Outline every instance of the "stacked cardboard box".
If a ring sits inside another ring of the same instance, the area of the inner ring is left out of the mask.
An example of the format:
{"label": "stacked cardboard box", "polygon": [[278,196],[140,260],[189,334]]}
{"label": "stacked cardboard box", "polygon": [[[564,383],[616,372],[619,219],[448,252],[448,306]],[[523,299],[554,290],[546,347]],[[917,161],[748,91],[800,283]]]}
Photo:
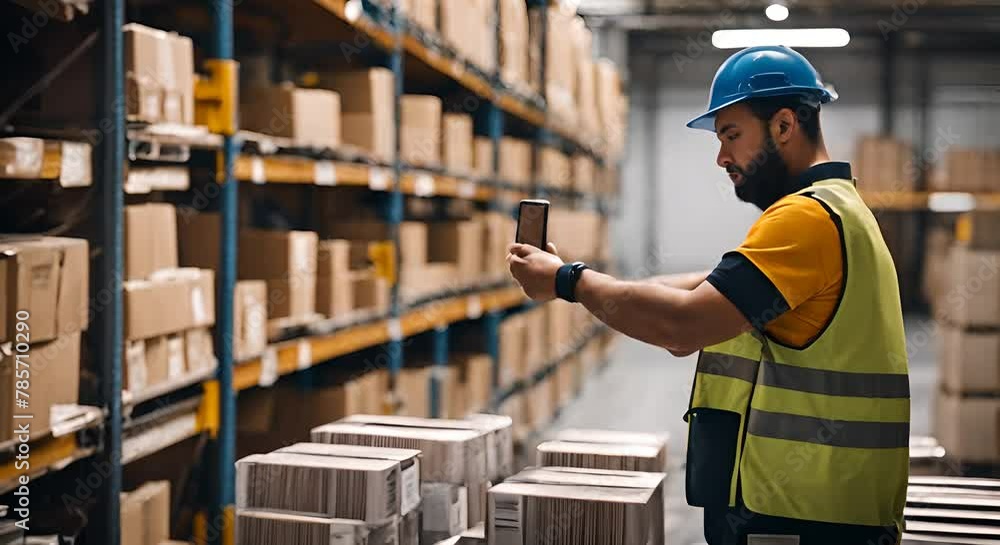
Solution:
{"label": "stacked cardboard box", "polygon": [[194,59],[193,44],[191,38],[131,23],[123,27],[125,43],[126,103],[127,115],[130,120],[154,123],[162,122],[194,124]]}
{"label": "stacked cardboard box", "polygon": [[480,178],[490,178],[494,176],[493,159],[493,144],[490,138],[476,136],[473,142],[473,175]]}
{"label": "stacked cardboard box", "polygon": [[126,206],[124,216],[125,256],[125,280],[139,280],[148,279],[154,272],[178,268],[178,231],[176,211],[173,205],[161,203],[149,203],[145,204]]}
{"label": "stacked cardboard box", "polygon": [[572,157],[571,178],[571,189],[585,193],[593,193],[596,189],[596,165],[591,156],[584,154],[577,154]]}
{"label": "stacked cardboard box", "polygon": [[616,444],[607,442],[594,443],[553,440],[540,443],[537,448],[538,464],[546,466],[575,467],[597,469],[636,471],[663,471],[665,460],[665,451],[663,446],[629,443]]}
{"label": "stacked cardboard box", "polygon": [[[549,438],[562,444],[573,443],[652,447],[655,451],[655,464],[648,466],[650,471],[665,471],[667,466],[667,452],[669,436],[664,434],[605,430],[571,428],[555,432]],[[581,467],[602,468],[595,465]]]}
{"label": "stacked cardboard box", "polygon": [[461,398],[457,381],[457,374],[452,366],[445,365],[439,366],[432,364],[416,364],[402,368],[396,377],[396,396],[401,406],[396,410],[397,415],[413,417],[433,417],[431,385],[433,379],[437,381],[437,395],[439,402],[439,416],[446,418],[460,418],[464,408],[456,406]]}
{"label": "stacked cardboard box", "polygon": [[501,322],[499,330],[499,362],[498,385],[502,389],[511,386],[517,381],[525,379],[527,375],[527,368],[523,357],[524,351],[525,337],[531,333],[527,329],[527,325],[523,314],[515,314],[506,318]]}
{"label": "stacked cardboard box", "polygon": [[316,314],[316,298],[318,242],[317,233],[309,231],[288,231],[249,229],[242,229],[239,238],[240,247],[238,269],[240,278],[266,281],[268,289],[268,314],[270,318],[289,318],[297,320],[308,319]]}
{"label": "stacked cardboard box", "polygon": [[287,83],[273,86],[244,89],[240,94],[240,119],[242,128],[275,136],[290,138],[296,145],[320,148],[339,148],[341,141],[341,103],[339,94],[330,90],[297,88],[293,85]]}
{"label": "stacked cardboard box", "polygon": [[500,142],[499,153],[499,176],[502,181],[523,187],[530,185],[532,176],[532,144],[528,141],[507,137],[503,137]]}
{"label": "stacked cardboard box", "polygon": [[866,136],[859,139],[856,151],[855,163],[856,169],[854,174],[858,181],[859,189],[870,191],[910,191],[914,189],[917,175],[910,145],[896,138],[877,136]]}
{"label": "stacked cardboard box", "polygon": [[471,116],[457,113],[444,113],[442,123],[442,165],[447,173],[466,175],[472,172],[473,166],[473,143],[474,139],[473,132],[473,121]]}
{"label": "stacked cardboard box", "polygon": [[600,128],[604,144],[603,149],[608,157],[619,158],[624,150],[627,119],[627,99],[623,92],[621,77],[615,64],[607,59],[599,59],[594,63],[595,77],[595,91],[597,103],[597,111],[600,122]]}
{"label": "stacked cardboard box", "polygon": [[[79,392],[81,332],[87,329],[89,309],[89,267],[88,244],[86,240],[68,238],[12,235],[0,238],[0,344],[10,343],[10,349],[0,352],[0,442],[12,439],[16,427],[14,415],[32,414],[30,426],[32,437],[40,437],[49,431],[51,424],[51,410],[55,405],[77,404]],[[17,407],[16,380],[21,377],[15,371],[26,356],[30,355],[31,366],[30,401],[30,407]],[[26,334],[30,339],[30,346],[21,351]]]}
{"label": "stacked cardboard box", "polygon": [[559,150],[548,147],[543,147],[538,150],[535,163],[536,166],[535,177],[538,181],[550,187],[562,189],[567,189],[571,187],[572,169],[570,158]]}
{"label": "stacked cardboard box", "polygon": [[[575,17],[559,9],[550,9],[547,14],[545,73],[544,91],[549,111],[562,123],[568,126],[575,126],[578,120],[575,100],[577,77],[577,68],[573,40],[568,38],[572,36]],[[540,52],[541,30],[541,15],[538,9],[532,9],[529,16],[530,35],[532,54],[529,58],[534,60],[529,68],[534,76],[540,73],[540,56],[536,51]]]}
{"label": "stacked cardboard box", "polygon": [[575,76],[575,103],[578,113],[581,139],[585,142],[593,142],[600,132],[601,127],[598,112],[596,78],[593,53],[593,35],[584,23],[583,19],[577,18],[573,20],[571,38],[573,49]]}
{"label": "stacked cardboard box", "polygon": [[489,490],[489,515],[486,527],[488,543],[557,543],[561,544],[596,543],[616,543],[624,545],[644,545],[663,542],[663,483],[665,475],[660,473],[620,472],[570,468],[529,468]]}
{"label": "stacked cardboard box", "polygon": [[496,70],[496,36],[495,3],[491,0],[439,0],[439,30],[445,42],[456,50],[459,56],[470,61],[488,74]]}
{"label": "stacked cardboard box", "polygon": [[132,492],[122,493],[121,498],[121,545],[140,545],[161,544],[170,540],[170,484],[166,481],[149,482]]}
{"label": "stacked cardboard box", "polygon": [[394,160],[395,154],[394,128],[395,124],[395,80],[392,72],[384,68],[374,68],[366,70],[325,73],[320,76],[320,86],[337,91],[340,95],[342,135],[344,143],[368,151],[377,161],[388,163]]}
{"label": "stacked cardboard box", "polygon": [[246,280],[237,282],[234,291],[234,323],[233,352],[234,358],[238,361],[249,359],[259,356],[267,346],[268,337],[267,332],[267,284],[263,281]]}
{"label": "stacked cardboard box", "polygon": [[507,248],[514,239],[516,228],[516,222],[507,215],[499,212],[486,212],[476,218],[484,227],[483,261],[482,270],[486,278],[491,281],[508,278],[509,272],[505,259]]}
{"label": "stacked cardboard box", "polygon": [[577,393],[578,376],[579,368],[579,359],[575,353],[557,364],[553,383],[555,388],[553,398],[557,407],[562,408],[566,407],[575,397]]}
{"label": "stacked cardboard box", "polygon": [[1000,190],[1000,150],[963,148],[953,147],[948,150],[943,161],[944,166],[938,177],[932,179],[932,189],[945,191],[987,192]]}
{"label": "stacked cardboard box", "polygon": [[553,374],[547,374],[539,381],[527,388],[525,395],[525,403],[527,414],[526,418],[528,422],[530,430],[538,430],[544,428],[552,419],[557,409],[555,401],[553,398]]}
{"label": "stacked cardboard box", "polygon": [[[457,375],[458,389],[457,393],[462,399],[461,403],[465,410],[460,416],[464,416],[466,412],[479,412],[487,409],[491,402],[492,386],[492,358],[486,354],[469,353],[471,354],[457,354],[453,359]],[[451,414],[459,414],[454,409]]]}
{"label": "stacked cardboard box", "polygon": [[569,303],[559,300],[553,300],[544,306],[546,314],[545,337],[548,350],[548,360],[558,359],[570,349],[573,339],[573,323],[571,313],[574,307]]}
{"label": "stacked cardboard box", "polygon": [[437,222],[429,224],[428,258],[431,263],[446,263],[454,265],[458,283],[468,285],[479,281],[482,277],[483,247],[483,224],[476,221],[459,221]]}
{"label": "stacked cardboard box", "polygon": [[598,252],[599,238],[602,221],[601,215],[594,211],[566,210],[552,209],[549,214],[548,235],[548,241],[555,243],[562,258],[568,261],[592,261]]}
{"label": "stacked cardboard box", "polygon": [[501,0],[499,8],[500,12],[500,47],[501,79],[507,84],[517,89],[527,87],[529,79],[528,68],[529,64],[528,45],[529,25],[526,3],[519,0]]}
{"label": "stacked cardboard box", "polygon": [[400,158],[411,166],[435,168],[441,166],[442,123],[442,103],[439,97],[428,95],[404,95],[401,100],[400,127]]}
{"label": "stacked cardboard box", "polygon": [[[359,544],[397,544],[416,545],[420,503],[420,452],[415,450],[300,443],[263,455],[253,455],[237,462],[237,543],[244,545],[284,542],[328,544],[332,542]],[[310,535],[318,541],[308,541]]]}
{"label": "stacked cardboard box", "polygon": [[328,317],[340,317],[354,310],[384,312],[388,309],[389,299],[389,287],[385,279],[378,277],[369,262],[368,253],[370,241],[353,241],[336,239],[320,241],[319,247],[317,281],[317,311]]}
{"label": "stacked cardboard box", "polygon": [[949,456],[964,462],[1000,462],[1000,439],[997,434],[1000,424],[1000,295],[1000,237],[996,228],[1000,223],[1000,212],[973,212],[959,222],[956,244],[950,249],[950,281],[937,310],[940,336],[940,382],[935,423],[935,434]]}
{"label": "stacked cardboard box", "polygon": [[424,515],[422,523],[421,542],[433,542],[457,534],[485,518],[485,492],[487,488],[487,433],[475,430],[414,427],[346,422],[338,422],[318,427],[312,431],[312,441],[321,443],[410,448],[422,451],[421,468],[421,494]]}

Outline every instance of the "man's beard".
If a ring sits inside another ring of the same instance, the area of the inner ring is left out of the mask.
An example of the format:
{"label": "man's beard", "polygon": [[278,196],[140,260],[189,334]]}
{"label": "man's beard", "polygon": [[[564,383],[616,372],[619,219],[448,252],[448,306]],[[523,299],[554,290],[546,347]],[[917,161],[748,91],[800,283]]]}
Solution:
{"label": "man's beard", "polygon": [[726,168],[728,173],[739,173],[743,179],[743,183],[735,188],[736,195],[740,200],[753,204],[763,211],[783,197],[796,191],[801,188],[796,186],[794,178],[789,174],[788,167],[778,151],[772,138],[768,137],[762,150],[754,155],[754,160],[746,171],[735,165],[731,165]]}

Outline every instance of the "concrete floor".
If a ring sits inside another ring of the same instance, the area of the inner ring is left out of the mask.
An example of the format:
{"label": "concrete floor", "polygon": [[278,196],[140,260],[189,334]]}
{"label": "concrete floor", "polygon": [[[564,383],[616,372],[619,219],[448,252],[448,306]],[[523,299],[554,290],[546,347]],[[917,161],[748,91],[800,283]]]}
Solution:
{"label": "concrete floor", "polygon": [[[618,430],[666,432],[670,433],[668,486],[669,494],[668,506],[669,544],[674,545],[704,544],[701,510],[687,506],[684,493],[684,462],[687,430],[682,417],[687,408],[696,357],[676,358],[665,351],[630,339],[622,339],[616,348],[614,356],[605,370],[589,380],[580,397],[564,409],[552,429],[583,427]],[[932,320],[921,317],[907,317],[907,345],[910,355],[911,411],[911,431],[914,436],[930,434],[931,398],[936,379],[935,351],[936,335]]]}

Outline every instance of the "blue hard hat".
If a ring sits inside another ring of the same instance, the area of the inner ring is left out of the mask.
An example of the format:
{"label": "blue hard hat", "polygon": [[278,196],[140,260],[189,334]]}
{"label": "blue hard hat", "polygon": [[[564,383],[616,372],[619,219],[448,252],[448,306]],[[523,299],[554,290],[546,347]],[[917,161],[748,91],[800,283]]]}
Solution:
{"label": "blue hard hat", "polygon": [[687,122],[687,127],[715,131],[715,114],[723,108],[750,98],[789,95],[801,95],[804,102],[815,106],[836,100],[838,94],[825,88],[817,71],[804,56],[785,46],[757,46],[744,49],[734,54],[719,67],[712,84],[707,112]]}

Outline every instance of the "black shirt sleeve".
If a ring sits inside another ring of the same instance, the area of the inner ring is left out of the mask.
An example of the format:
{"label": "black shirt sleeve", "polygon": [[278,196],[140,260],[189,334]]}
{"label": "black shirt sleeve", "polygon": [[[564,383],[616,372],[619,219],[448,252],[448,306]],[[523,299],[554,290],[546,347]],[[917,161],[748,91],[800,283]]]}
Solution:
{"label": "black shirt sleeve", "polygon": [[782,314],[788,311],[790,307],[781,293],[766,275],[762,272],[748,259],[739,252],[732,251],[725,254],[720,262],[707,278],[708,282],[733,303],[754,327],[759,330]]}

